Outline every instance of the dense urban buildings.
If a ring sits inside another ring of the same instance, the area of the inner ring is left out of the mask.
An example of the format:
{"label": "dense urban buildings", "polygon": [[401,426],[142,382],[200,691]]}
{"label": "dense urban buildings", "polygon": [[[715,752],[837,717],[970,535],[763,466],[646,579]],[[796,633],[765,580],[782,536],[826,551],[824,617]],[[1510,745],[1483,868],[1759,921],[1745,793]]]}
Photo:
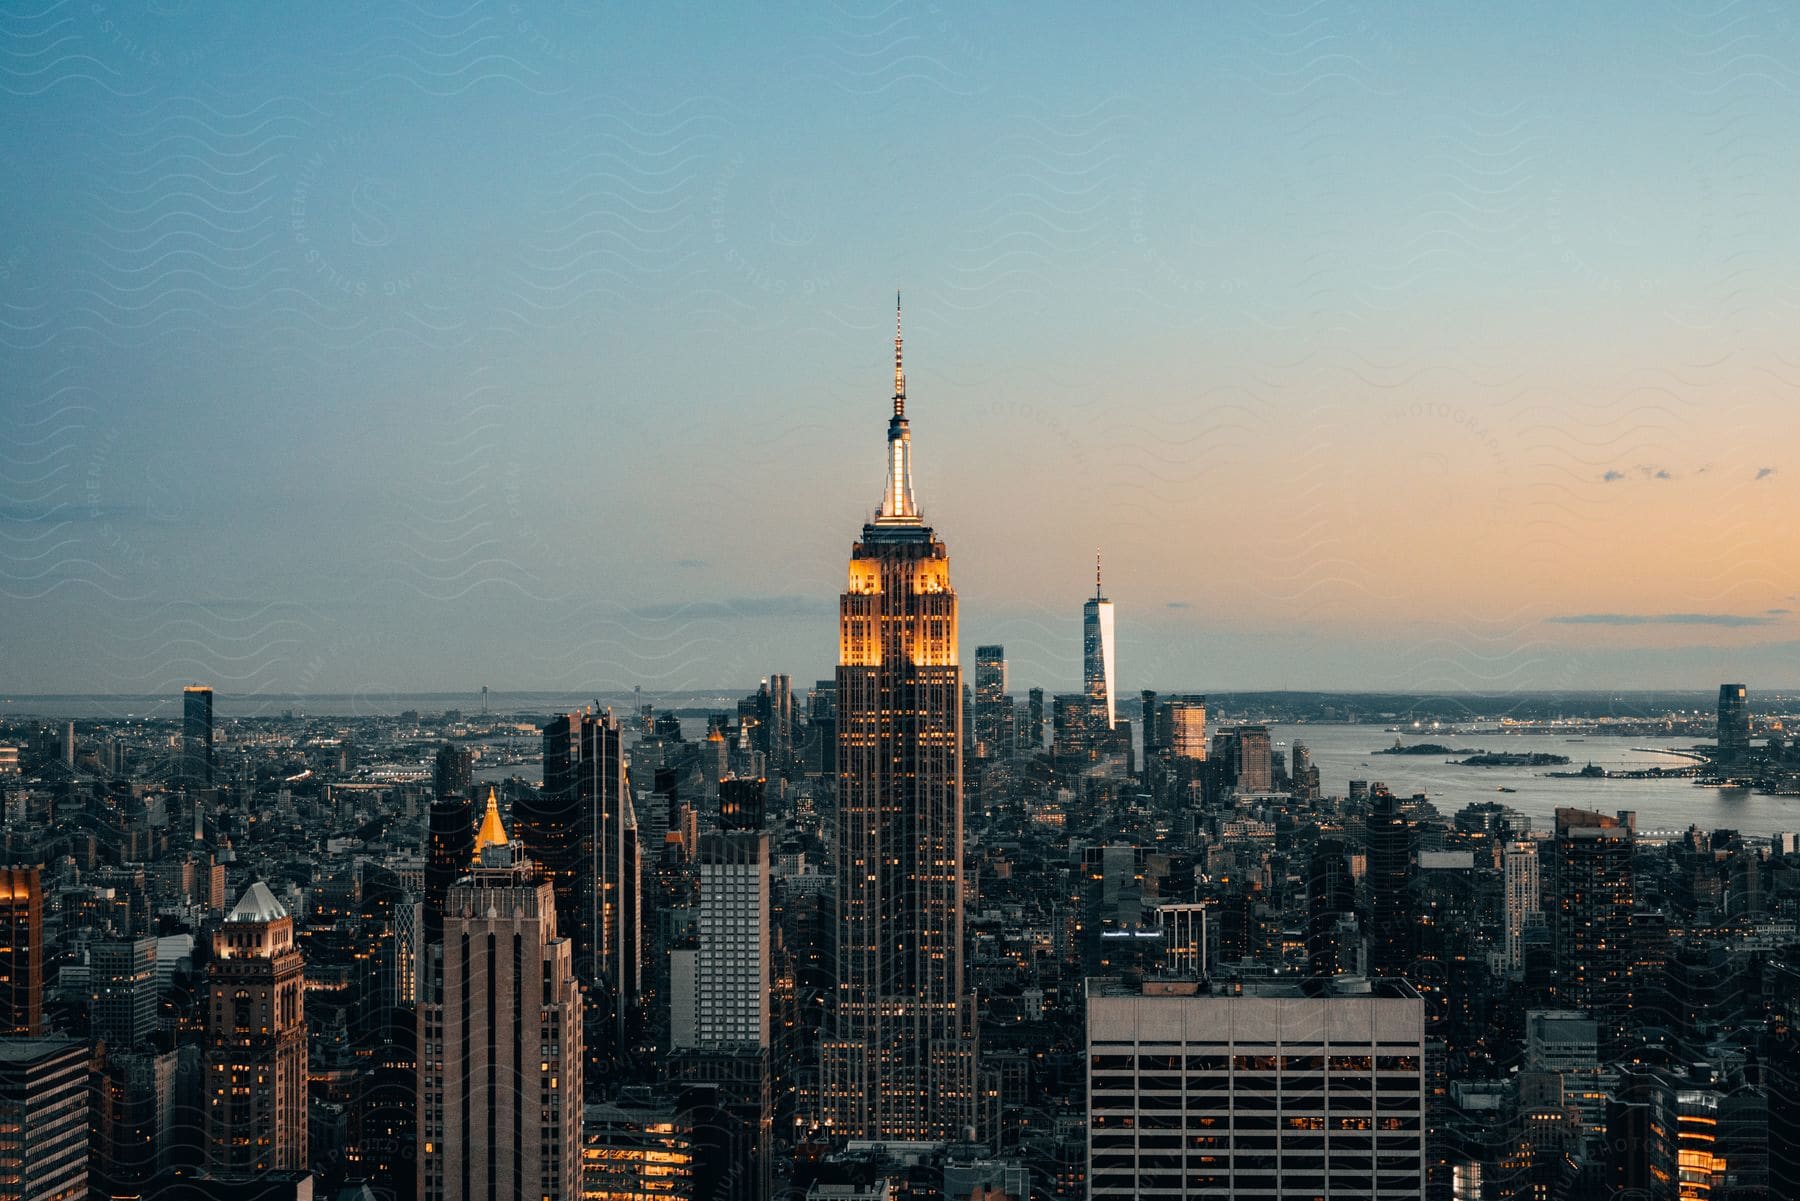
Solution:
{"label": "dense urban buildings", "polygon": [[693,1199],[941,1197],[1057,1201],[1104,1197],[1423,1197],[1431,1201],[1579,1201],[1602,1196],[1750,1201],[1794,1196],[1800,1163],[1800,839],[1786,802],[1800,792],[1799,699],[1733,685],[1668,695],[1512,694],[1496,697],[1188,691],[1179,680],[1123,691],[1112,605],[1100,589],[1052,640],[1054,671],[981,640],[965,683],[948,549],[917,507],[899,330],[883,499],[853,545],[837,613],[837,674],[797,693],[788,672],[760,670],[719,690],[448,698],[396,698],[395,712],[310,713],[172,684],[154,716],[0,713],[0,1019],[0,1196]]}

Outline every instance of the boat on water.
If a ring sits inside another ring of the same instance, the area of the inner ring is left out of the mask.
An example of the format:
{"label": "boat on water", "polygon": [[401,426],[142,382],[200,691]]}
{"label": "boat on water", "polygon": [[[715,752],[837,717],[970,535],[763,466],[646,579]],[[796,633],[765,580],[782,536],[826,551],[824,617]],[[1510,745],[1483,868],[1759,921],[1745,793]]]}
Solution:
{"label": "boat on water", "polygon": [[1497,786],[1495,791],[1499,793],[1505,793],[1509,794],[1516,793],[1518,789],[1504,786]]}

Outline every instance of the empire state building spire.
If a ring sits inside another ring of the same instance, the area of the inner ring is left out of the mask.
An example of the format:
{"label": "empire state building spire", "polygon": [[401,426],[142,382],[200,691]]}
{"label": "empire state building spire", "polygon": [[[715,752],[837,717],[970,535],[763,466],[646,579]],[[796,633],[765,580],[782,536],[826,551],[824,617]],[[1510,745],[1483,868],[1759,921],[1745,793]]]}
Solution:
{"label": "empire state building spire", "polygon": [[882,505],[876,516],[877,525],[899,524],[918,525],[923,522],[913,494],[910,466],[910,431],[905,412],[905,378],[903,369],[900,294],[896,292],[895,377],[892,414],[888,430],[888,467],[886,488]]}

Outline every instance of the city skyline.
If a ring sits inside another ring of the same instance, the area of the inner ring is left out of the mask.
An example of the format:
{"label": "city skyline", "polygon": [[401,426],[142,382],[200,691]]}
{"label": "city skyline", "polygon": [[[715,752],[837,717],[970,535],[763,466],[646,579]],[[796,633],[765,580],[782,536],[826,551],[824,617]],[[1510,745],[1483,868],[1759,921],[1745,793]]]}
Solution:
{"label": "city skyline", "polygon": [[6,686],[22,693],[160,693],[190,678],[239,692],[698,686],[828,662],[836,509],[868,488],[858,444],[892,287],[906,286],[916,394],[938,413],[932,515],[978,555],[959,579],[972,636],[1008,646],[1017,680],[1060,690],[1086,551],[1105,546],[1128,684],[1162,689],[1667,687],[1695,677],[1800,676],[1787,535],[1767,517],[1791,505],[1793,233],[1766,200],[1794,190],[1782,136],[1795,101],[1779,13],[1687,20],[1675,11],[1415,14],[1394,22],[1335,1],[1298,13],[1059,14],[1026,31],[995,14],[835,9],[767,18],[614,13],[604,27],[506,12],[221,17],[204,3],[76,21],[17,13],[0,31],[23,57],[0,66],[17,117],[0,135],[11,236],[0,248],[11,443],[0,458],[0,617],[17,638]]}

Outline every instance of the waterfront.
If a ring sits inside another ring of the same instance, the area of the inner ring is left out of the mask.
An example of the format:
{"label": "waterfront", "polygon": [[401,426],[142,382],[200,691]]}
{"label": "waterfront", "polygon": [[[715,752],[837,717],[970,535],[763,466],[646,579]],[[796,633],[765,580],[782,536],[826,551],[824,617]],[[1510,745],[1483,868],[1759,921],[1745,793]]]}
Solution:
{"label": "waterfront", "polygon": [[[1675,832],[1694,825],[1760,835],[1800,829],[1800,798],[1697,786],[1691,779],[1552,779],[1547,772],[1577,770],[1589,762],[1608,769],[1638,769],[1656,766],[1679,766],[1692,761],[1646,748],[1686,751],[1694,740],[1673,739],[1661,744],[1642,735],[1570,737],[1477,733],[1450,735],[1427,731],[1399,736],[1403,744],[1438,743],[1453,749],[1453,755],[1389,755],[1372,753],[1394,744],[1397,735],[1376,724],[1340,725],[1320,723],[1271,726],[1276,748],[1290,757],[1296,740],[1308,746],[1321,774],[1321,786],[1327,794],[1343,795],[1352,779],[1380,781],[1400,796],[1424,791],[1447,819],[1466,804],[1494,800],[1525,813],[1539,832],[1551,832],[1557,807],[1577,807],[1603,811],[1636,810],[1641,832]],[[1479,751],[1556,753],[1572,760],[1567,767],[1463,767],[1445,761]]]}

